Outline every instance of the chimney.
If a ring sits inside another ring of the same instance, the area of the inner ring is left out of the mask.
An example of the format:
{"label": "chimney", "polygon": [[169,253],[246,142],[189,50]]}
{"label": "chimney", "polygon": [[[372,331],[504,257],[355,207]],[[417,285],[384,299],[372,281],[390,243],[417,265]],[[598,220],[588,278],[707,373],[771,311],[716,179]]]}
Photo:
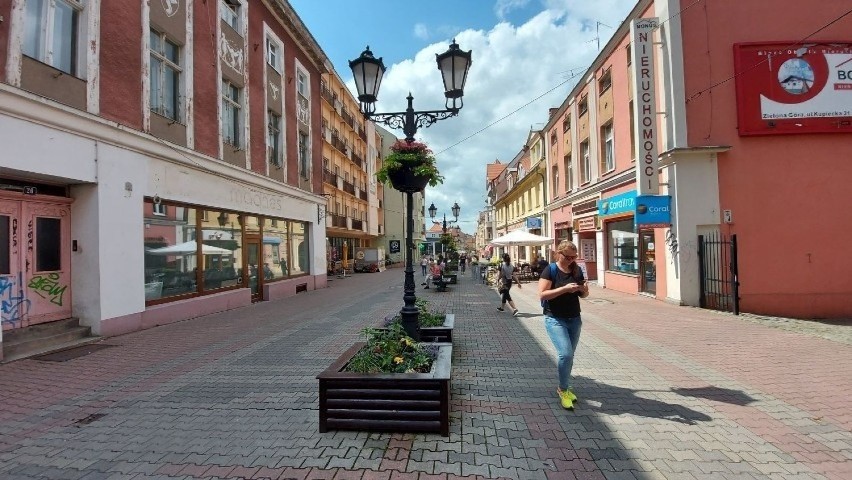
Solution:
{"label": "chimney", "polygon": [[553,108],[549,108],[549,119],[553,117],[554,115],[559,109],[558,107],[551,107]]}

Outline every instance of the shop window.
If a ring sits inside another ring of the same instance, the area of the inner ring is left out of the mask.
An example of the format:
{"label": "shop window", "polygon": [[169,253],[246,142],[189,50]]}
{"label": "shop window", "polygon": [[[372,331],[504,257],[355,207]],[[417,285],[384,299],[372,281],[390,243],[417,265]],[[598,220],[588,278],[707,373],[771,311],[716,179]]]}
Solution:
{"label": "shop window", "polygon": [[608,258],[608,270],[624,273],[637,274],[639,270],[638,243],[638,234],[635,230],[634,221],[631,217],[630,219],[606,223],[606,237],[609,243]]}
{"label": "shop window", "polygon": [[78,64],[80,41],[80,19],[84,6],[79,0],[27,0],[24,9],[24,31],[23,54],[71,75],[81,77],[84,69],[80,68]]}
{"label": "shop window", "polygon": [[[290,253],[290,257],[292,260],[291,275],[310,274],[310,251],[307,236],[307,222],[290,222]],[[349,243],[350,248],[354,247],[353,242]]]}
{"label": "shop window", "polygon": [[[144,233],[144,288],[146,301],[154,301],[171,297],[180,297],[197,293],[201,290],[197,282],[198,269],[204,268],[204,262],[218,260],[232,257],[233,250],[213,245],[206,246],[207,242],[199,246],[196,239],[197,227],[196,208],[184,207],[183,215],[174,218],[158,219],[146,218]],[[151,199],[146,199],[146,212],[148,208],[155,213],[161,204],[154,204]],[[211,215],[214,219],[218,212]],[[199,261],[199,247],[201,252]]]}
{"label": "shop window", "polygon": [[289,249],[289,223],[285,221],[280,221],[273,219],[270,223],[270,227],[264,229],[263,242],[263,264],[264,280],[269,281],[276,280],[290,276],[290,261],[288,257]]}

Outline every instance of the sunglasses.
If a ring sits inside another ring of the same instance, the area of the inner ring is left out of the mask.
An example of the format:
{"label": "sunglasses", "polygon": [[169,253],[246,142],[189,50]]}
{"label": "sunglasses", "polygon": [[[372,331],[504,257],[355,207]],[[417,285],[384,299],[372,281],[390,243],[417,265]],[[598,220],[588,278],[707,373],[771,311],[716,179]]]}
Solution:
{"label": "sunglasses", "polygon": [[575,259],[579,256],[577,255],[568,255],[562,252],[557,252],[561,255],[569,259]]}

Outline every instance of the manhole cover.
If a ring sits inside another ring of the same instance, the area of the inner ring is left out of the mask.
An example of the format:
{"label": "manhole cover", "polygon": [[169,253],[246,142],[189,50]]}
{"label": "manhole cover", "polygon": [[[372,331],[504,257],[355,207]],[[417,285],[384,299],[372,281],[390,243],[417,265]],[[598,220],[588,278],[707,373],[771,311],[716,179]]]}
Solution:
{"label": "manhole cover", "polygon": [[114,346],[115,345],[101,344],[90,344],[59,351],[34,357],[33,358],[34,360],[56,362],[63,362],[87,355],[100,350]]}
{"label": "manhole cover", "polygon": [[591,299],[587,299],[588,302],[596,304],[611,304],[615,303],[610,300],[597,298],[593,298]]}

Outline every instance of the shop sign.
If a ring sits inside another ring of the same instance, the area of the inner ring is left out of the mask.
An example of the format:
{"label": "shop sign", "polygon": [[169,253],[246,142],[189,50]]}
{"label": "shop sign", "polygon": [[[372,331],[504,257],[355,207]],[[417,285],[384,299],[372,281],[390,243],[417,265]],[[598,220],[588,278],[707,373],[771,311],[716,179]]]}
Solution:
{"label": "shop sign", "polygon": [[578,225],[578,231],[582,232],[591,231],[596,231],[596,217],[592,216],[590,217],[586,217],[577,219]]}
{"label": "shop sign", "polygon": [[738,131],[740,135],[852,132],[852,42],[813,43],[785,42],[740,43],[734,45],[734,61],[737,99]]}
{"label": "shop sign", "polygon": [[632,215],[635,211],[636,199],[637,194],[636,189],[601,200],[599,203],[598,214],[602,217],[611,217],[628,213]]}
{"label": "shop sign", "polygon": [[540,229],[542,226],[542,221],[540,217],[530,217],[526,219],[526,228],[531,229]]}
{"label": "shop sign", "polygon": [[400,253],[401,249],[401,244],[399,240],[390,240],[389,243],[389,249],[390,253]]}
{"label": "shop sign", "polygon": [[635,115],[633,127],[636,140],[636,157],[638,160],[636,170],[637,189],[640,194],[655,194],[659,191],[658,168],[658,146],[655,89],[655,81],[653,33],[658,27],[658,18],[644,18],[631,21],[631,39],[633,46],[631,51],[633,68],[633,87],[635,107]]}
{"label": "shop sign", "polygon": [[671,224],[671,196],[667,195],[639,195],[636,199],[635,221],[637,228],[658,228],[669,227]]}

